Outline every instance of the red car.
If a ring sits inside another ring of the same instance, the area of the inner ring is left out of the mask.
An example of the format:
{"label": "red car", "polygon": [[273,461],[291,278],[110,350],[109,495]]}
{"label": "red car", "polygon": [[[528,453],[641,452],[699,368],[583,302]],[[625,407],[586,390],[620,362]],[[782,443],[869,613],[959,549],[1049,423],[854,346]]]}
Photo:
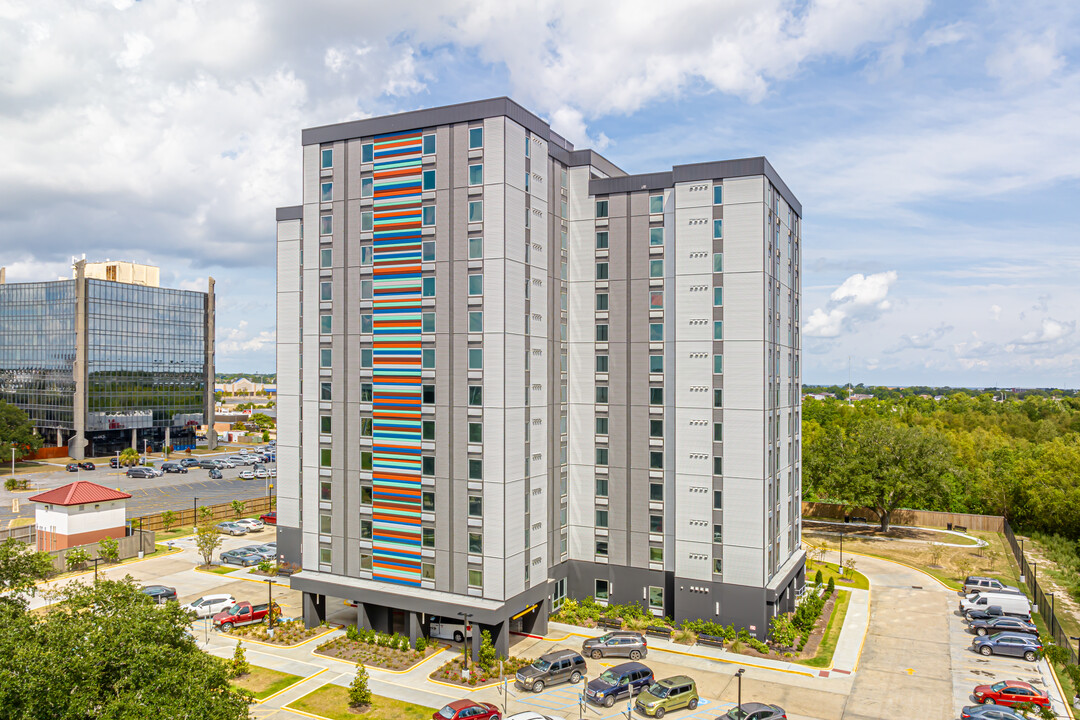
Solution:
{"label": "red car", "polygon": [[483,702],[479,703],[469,700],[458,700],[448,704],[432,715],[432,720],[500,720],[501,716],[498,707],[490,703]]}
{"label": "red car", "polygon": [[265,524],[276,525],[276,509],[275,511],[271,511],[260,516],[260,520],[264,522]]}
{"label": "red car", "polygon": [[1003,681],[990,685],[981,685],[976,687],[973,693],[978,702],[985,704],[996,704],[1007,706],[1028,702],[1045,707],[1049,707],[1050,703],[1048,695],[1042,693],[1026,682],[1018,681]]}

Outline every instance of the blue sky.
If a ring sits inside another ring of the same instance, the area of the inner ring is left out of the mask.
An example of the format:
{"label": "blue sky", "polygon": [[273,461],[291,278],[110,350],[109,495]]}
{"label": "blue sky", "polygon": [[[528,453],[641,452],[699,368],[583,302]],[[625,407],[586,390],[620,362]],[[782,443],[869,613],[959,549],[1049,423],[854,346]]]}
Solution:
{"label": "blue sky", "polygon": [[218,279],[218,367],[225,372],[273,370],[274,207],[299,201],[299,130],[307,126],[506,94],[543,116],[580,147],[593,146],[629,173],[661,170],[678,163],[766,154],[803,203],[805,381],[846,381],[880,383],[1080,387],[1080,338],[1076,327],[1080,246],[1075,219],[1080,171],[1080,81],[1076,59],[1080,4],[1073,2],[931,2],[927,0],[732,0],[596,3],[494,0],[388,3],[122,0],[77,2],[11,0],[0,7],[0,262],[13,282],[68,275],[71,255],[156,262],[169,285],[202,289],[208,274]]}

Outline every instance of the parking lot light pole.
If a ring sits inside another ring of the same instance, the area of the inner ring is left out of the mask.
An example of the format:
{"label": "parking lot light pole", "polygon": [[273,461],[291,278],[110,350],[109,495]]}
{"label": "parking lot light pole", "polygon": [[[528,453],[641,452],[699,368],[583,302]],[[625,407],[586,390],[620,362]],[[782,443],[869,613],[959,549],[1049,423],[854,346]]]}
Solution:
{"label": "parking lot light pole", "polygon": [[197,519],[198,511],[197,504],[198,498],[194,496],[193,501],[193,530],[197,525]]}
{"label": "parking lot light pole", "polygon": [[737,709],[741,710],[741,683],[742,677],[745,672],[745,668],[739,668],[736,674],[737,679],[738,683],[738,700]]}
{"label": "parking lot light pole", "polygon": [[[1069,640],[1073,640],[1077,641],[1077,656],[1079,662],[1080,660],[1080,636],[1069,636]],[[1080,692],[1080,690],[1077,691]]]}
{"label": "parking lot light pole", "polygon": [[272,632],[274,625],[274,619],[273,606],[272,591],[275,581],[273,578],[268,578],[264,580],[268,583],[268,629]]}
{"label": "parking lot light pole", "polygon": [[469,643],[470,635],[472,634],[469,629],[470,627],[469,620],[472,616],[472,613],[462,612],[458,612],[458,615],[463,617],[464,625],[464,642],[463,642],[466,658],[465,666],[467,670],[470,664]]}

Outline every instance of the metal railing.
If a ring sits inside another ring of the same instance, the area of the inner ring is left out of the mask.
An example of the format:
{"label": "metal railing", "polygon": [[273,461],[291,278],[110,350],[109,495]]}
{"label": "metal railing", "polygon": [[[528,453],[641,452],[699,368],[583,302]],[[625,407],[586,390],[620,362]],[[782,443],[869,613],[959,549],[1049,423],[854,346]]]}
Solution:
{"label": "metal railing", "polygon": [[1080,663],[1080,654],[1058,619],[1054,607],[1054,593],[1044,591],[1037,578],[1037,564],[1029,561],[1023,551],[1022,540],[1018,541],[1013,532],[1009,522],[1004,520],[1004,532],[1020,570],[1021,577],[1047,627],[1049,635],[1055,644],[1068,650],[1069,664]]}

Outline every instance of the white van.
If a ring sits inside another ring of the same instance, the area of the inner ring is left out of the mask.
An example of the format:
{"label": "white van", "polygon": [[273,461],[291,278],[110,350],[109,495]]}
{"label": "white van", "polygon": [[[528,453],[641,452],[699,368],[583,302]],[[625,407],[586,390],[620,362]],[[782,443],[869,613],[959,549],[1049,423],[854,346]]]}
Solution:
{"label": "white van", "polygon": [[990,606],[1000,606],[1005,615],[1024,617],[1030,617],[1031,611],[1030,603],[1025,596],[1008,593],[979,592],[970,594],[959,602],[961,614],[973,609],[985,610]]}
{"label": "white van", "polygon": [[437,638],[461,642],[465,639],[465,634],[467,630],[465,625],[462,621],[438,616],[432,616],[430,621],[429,636],[433,638]]}
{"label": "white van", "polygon": [[228,594],[215,594],[201,597],[188,604],[184,605],[181,609],[193,612],[197,618],[211,617],[215,614],[236,603],[234,597]]}

